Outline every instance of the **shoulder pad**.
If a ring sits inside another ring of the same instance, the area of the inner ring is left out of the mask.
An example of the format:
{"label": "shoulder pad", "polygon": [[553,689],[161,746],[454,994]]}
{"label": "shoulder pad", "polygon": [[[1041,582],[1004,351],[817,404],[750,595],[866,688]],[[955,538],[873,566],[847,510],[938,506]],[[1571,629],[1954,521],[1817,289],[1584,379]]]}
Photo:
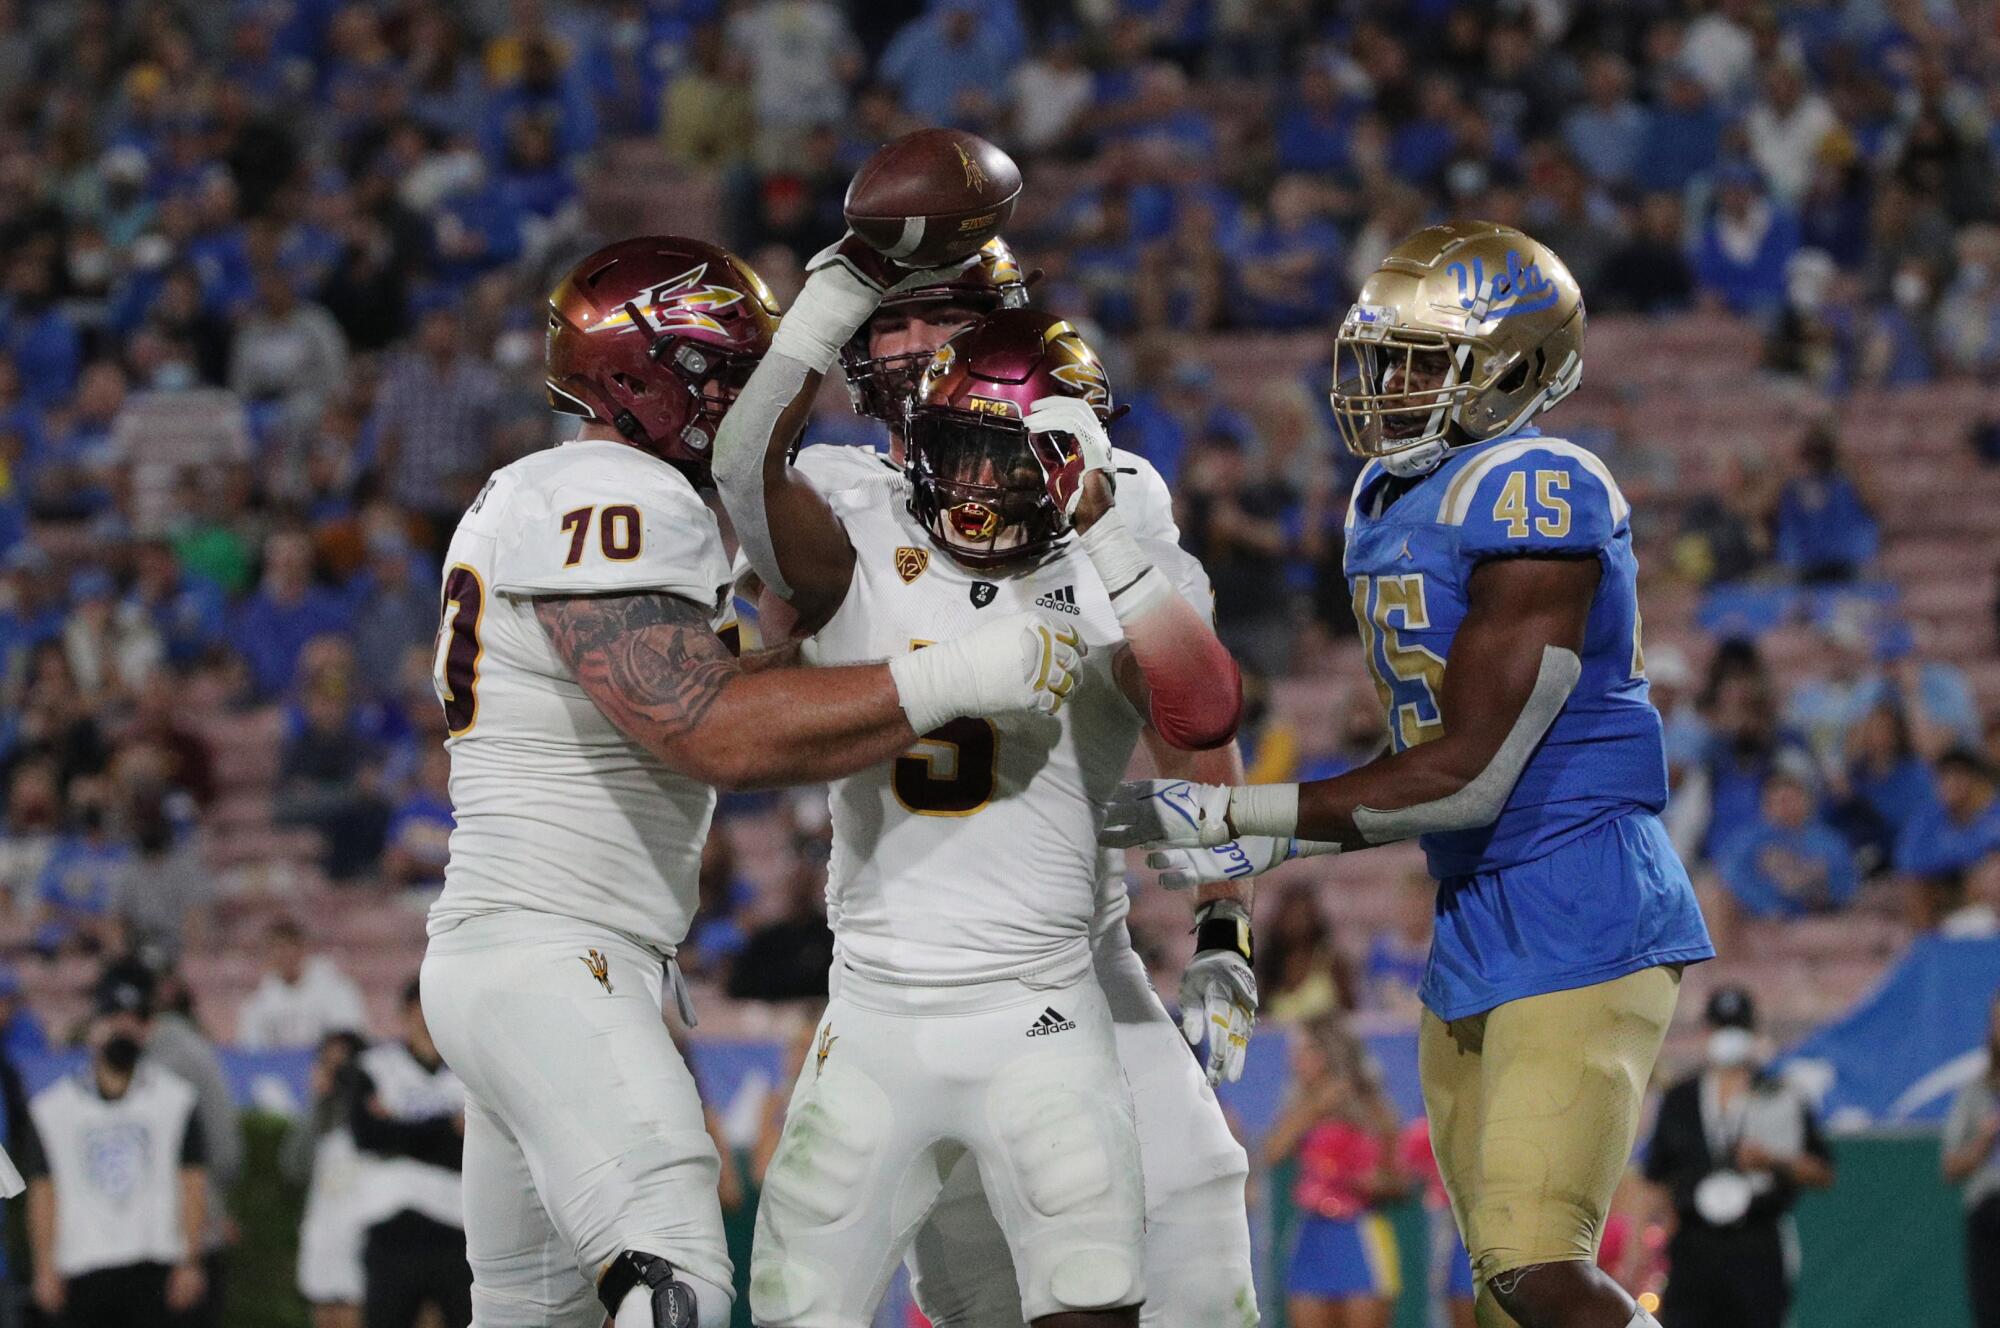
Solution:
{"label": "shoulder pad", "polygon": [[614,454],[596,455],[535,478],[543,482],[515,485],[505,493],[506,510],[495,514],[494,590],[507,593],[557,595],[657,590],[680,595],[709,607],[729,575],[716,518],[680,472],[635,452],[629,461]]}
{"label": "shoulder pad", "polygon": [[1590,553],[1607,546],[1627,522],[1630,509],[1606,465],[1593,452],[1561,438],[1535,437],[1505,441],[1473,454],[1445,483],[1436,516],[1439,524],[1458,528],[1460,548],[1475,556],[1546,553]]}

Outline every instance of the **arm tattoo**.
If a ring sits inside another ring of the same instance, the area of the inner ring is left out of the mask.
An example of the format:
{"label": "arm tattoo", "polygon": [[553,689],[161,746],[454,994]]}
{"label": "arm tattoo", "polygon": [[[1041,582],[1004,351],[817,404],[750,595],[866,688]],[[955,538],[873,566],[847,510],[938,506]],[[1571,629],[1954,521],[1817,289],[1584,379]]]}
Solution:
{"label": "arm tattoo", "polygon": [[636,739],[676,739],[696,729],[721,694],[741,674],[737,662],[711,628],[706,612],[691,601],[665,592],[649,591],[621,594],[535,599],[536,615],[581,687],[616,726]]}

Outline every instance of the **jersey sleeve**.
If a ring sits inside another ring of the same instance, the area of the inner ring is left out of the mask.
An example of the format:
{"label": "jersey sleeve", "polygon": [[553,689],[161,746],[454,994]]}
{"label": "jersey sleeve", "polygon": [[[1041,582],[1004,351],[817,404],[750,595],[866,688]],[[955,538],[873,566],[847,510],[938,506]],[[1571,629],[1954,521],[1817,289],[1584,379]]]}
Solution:
{"label": "jersey sleeve", "polygon": [[656,467],[583,467],[548,488],[516,488],[496,533],[493,591],[526,595],[550,595],[658,591],[675,594],[712,608],[729,579],[729,568],[715,517],[679,474]]}
{"label": "jersey sleeve", "polygon": [[801,448],[792,464],[817,491],[828,494],[881,475],[895,473],[895,466],[885,454],[865,446],[832,444],[818,444]]}
{"label": "jersey sleeve", "polygon": [[1117,508],[1124,514],[1128,528],[1138,540],[1157,540],[1176,545],[1180,544],[1181,534],[1174,516],[1172,495],[1163,478],[1150,462],[1136,453],[1114,448],[1113,453]]}
{"label": "jersey sleeve", "polygon": [[1477,456],[1450,482],[1438,513],[1441,524],[1458,527],[1460,552],[1473,561],[1512,556],[1581,556],[1594,554],[1608,546],[1627,521],[1629,509],[1606,465],[1588,450],[1560,440],[1505,443],[1486,454]]}
{"label": "jersey sleeve", "polygon": [[1201,616],[1205,624],[1212,628],[1214,617],[1214,593],[1209,579],[1200,561],[1174,543],[1142,536],[1138,539],[1142,549],[1169,580],[1180,594]]}

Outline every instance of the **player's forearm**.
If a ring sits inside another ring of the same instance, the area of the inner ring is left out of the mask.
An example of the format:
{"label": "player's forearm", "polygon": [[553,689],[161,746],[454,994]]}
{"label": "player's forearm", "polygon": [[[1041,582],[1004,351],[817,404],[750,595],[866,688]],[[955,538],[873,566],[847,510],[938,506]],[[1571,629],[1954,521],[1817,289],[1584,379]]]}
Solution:
{"label": "player's forearm", "polygon": [[1114,506],[1083,533],[1081,542],[1109,593],[1127,645],[1142,682],[1150,724],[1167,743],[1180,749],[1202,751],[1220,747],[1234,738],[1241,711],[1241,679],[1235,661],[1194,606],[1188,604],[1137,543]]}
{"label": "player's forearm", "polygon": [[207,1187],[204,1172],[198,1167],[187,1167],[178,1172],[182,1234],[186,1242],[185,1262],[192,1264],[200,1262],[207,1221]]}
{"label": "player's forearm", "polygon": [[662,758],[685,766],[694,751],[700,769],[685,771],[721,788],[745,789],[827,781],[875,765],[907,749],[916,737],[888,667],[881,665],[784,669],[742,675],[723,689],[696,729],[666,745]]}
{"label": "player's forearm", "polygon": [[823,617],[841,602],[851,575],[853,555],[837,515],[788,462],[809,417],[820,383],[845,344],[877,309],[882,293],[841,264],[832,264],[813,272],[782,321],[773,342],[718,429],[713,466],[718,487],[749,560],[769,587],[811,617]]}
{"label": "player's forearm", "polygon": [[55,1272],[55,1257],[56,1196],[52,1180],[47,1177],[38,1177],[29,1181],[27,1223],[33,1270],[38,1275],[46,1276]]}

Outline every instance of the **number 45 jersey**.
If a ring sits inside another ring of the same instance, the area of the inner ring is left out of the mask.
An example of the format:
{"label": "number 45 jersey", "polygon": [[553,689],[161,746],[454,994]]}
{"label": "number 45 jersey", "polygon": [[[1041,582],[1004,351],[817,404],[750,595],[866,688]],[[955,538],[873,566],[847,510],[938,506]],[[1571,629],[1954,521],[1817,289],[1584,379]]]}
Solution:
{"label": "number 45 jersey", "polygon": [[715,517],[686,479],[666,463],[616,441],[579,440],[530,455],[496,472],[461,520],[447,552],[433,683],[446,712],[455,816],[445,886],[428,919],[433,936],[474,915],[519,908],[574,917],[623,932],[659,950],[681,942],[695,910],[699,861],[715,800],[710,787],[670,771],[610,723],[574,679],[535,614],[535,597],[666,592],[713,611],[721,601],[729,570]]}
{"label": "number 45 jersey", "polygon": [[[835,782],[829,792],[835,838],[829,872],[829,913],[846,963],[869,976],[906,983],[967,983],[1042,973],[1059,982],[1088,968],[1093,920],[1101,914],[1100,890],[1124,891],[1118,873],[1101,880],[1097,834],[1105,804],[1124,776],[1144,721],[1113,680],[1113,659],[1124,637],[1092,564],[1072,539],[1039,563],[977,570],[956,563],[908,513],[902,475],[880,466],[809,472],[844,523],[857,558],[853,578],[839,611],[803,646],[808,660],[827,665],[880,660],[965,634],[990,617],[1034,610],[1078,629],[1089,648],[1076,689],[1058,714],[958,719],[930,732],[893,761]],[[1190,603],[1206,614],[1211,592],[1198,562],[1171,543],[1142,539],[1142,545]]]}
{"label": "number 45 jersey", "polygon": [[1686,874],[1657,819],[1668,794],[1662,728],[1645,679],[1628,505],[1603,461],[1579,445],[1528,430],[1455,452],[1436,471],[1403,488],[1375,462],[1359,476],[1346,520],[1345,565],[1366,662],[1387,715],[1393,749],[1402,751],[1442,735],[1438,700],[1454,635],[1466,614],[1472,573],[1485,561],[1523,556],[1594,558],[1602,572],[1586,625],[1579,680],[1491,826],[1421,837],[1432,875],[1441,883],[1437,928],[1423,995],[1440,1017],[1455,1018],[1523,995],[1604,981],[1644,966],[1699,960],[1713,954]]}

